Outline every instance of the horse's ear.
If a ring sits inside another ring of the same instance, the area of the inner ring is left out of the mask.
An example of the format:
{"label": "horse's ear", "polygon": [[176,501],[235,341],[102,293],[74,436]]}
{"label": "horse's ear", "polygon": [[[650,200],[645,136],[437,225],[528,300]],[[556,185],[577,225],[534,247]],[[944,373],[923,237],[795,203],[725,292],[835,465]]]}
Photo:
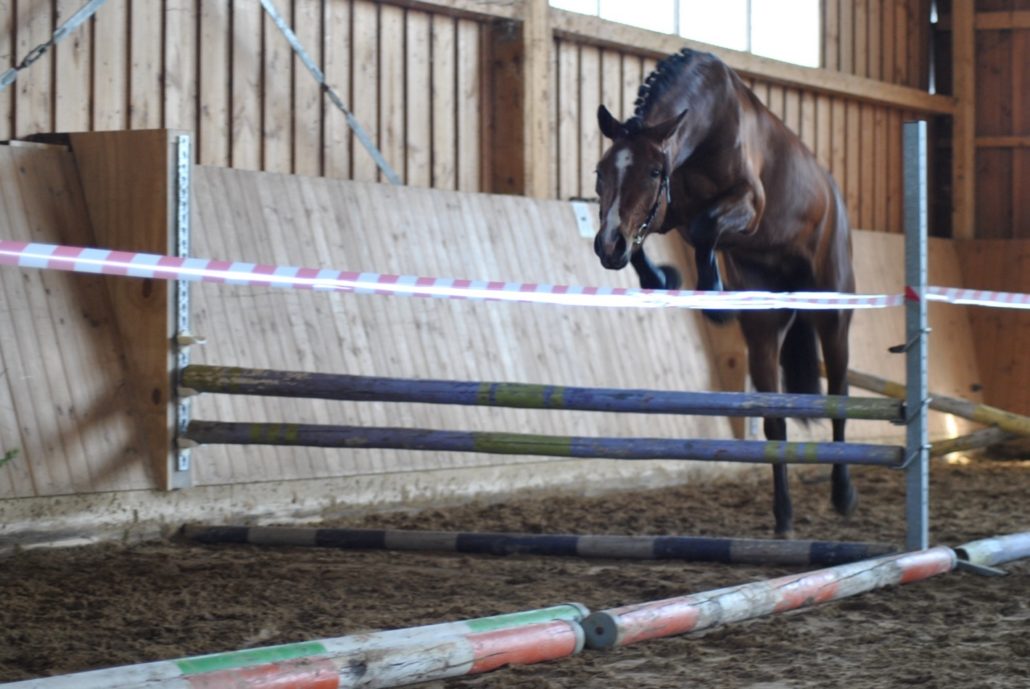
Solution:
{"label": "horse's ear", "polygon": [[603,104],[598,107],[598,121],[602,134],[613,141],[625,137],[628,133],[627,129],[610,113]]}
{"label": "horse's ear", "polygon": [[664,142],[677,130],[688,114],[689,110],[685,110],[677,116],[668,119],[648,129],[648,133],[657,140]]}

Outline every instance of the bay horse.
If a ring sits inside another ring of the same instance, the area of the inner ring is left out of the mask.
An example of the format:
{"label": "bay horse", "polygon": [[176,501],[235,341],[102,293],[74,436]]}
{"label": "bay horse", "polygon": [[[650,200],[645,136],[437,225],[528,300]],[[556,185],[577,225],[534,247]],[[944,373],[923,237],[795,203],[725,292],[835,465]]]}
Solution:
{"label": "bay horse", "polygon": [[[644,288],[678,288],[679,274],[671,267],[653,265],[642,246],[648,235],[676,230],[694,249],[699,290],[723,290],[723,281],[715,251],[723,253],[726,290],[855,292],[851,242],[847,213],[837,184],[795,134],[765,107],[732,69],[712,54],[685,49],[661,61],[640,88],[634,115],[622,123],[602,104],[597,112],[601,132],[612,142],[597,166],[597,192],[600,204],[600,226],[593,247],[604,268],[619,270],[631,262]],[[806,311],[775,309],[703,312],[712,321],[725,322],[737,317],[747,346],[749,375],[757,392],[778,392],[781,366],[786,392],[819,394],[819,340],[830,394],[847,395],[848,337],[851,313],[845,310]],[[773,465],[775,535],[788,538],[794,533],[786,463]],[[846,464],[832,468],[831,503],[840,514],[851,514],[858,502]],[[786,419],[764,418],[766,440],[786,440]],[[845,420],[832,420],[833,441],[845,440]]]}

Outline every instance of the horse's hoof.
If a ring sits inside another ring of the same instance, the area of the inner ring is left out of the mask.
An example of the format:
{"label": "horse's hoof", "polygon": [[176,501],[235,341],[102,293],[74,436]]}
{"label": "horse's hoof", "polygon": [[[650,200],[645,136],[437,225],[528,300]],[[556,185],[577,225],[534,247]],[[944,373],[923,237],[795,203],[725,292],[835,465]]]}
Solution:
{"label": "horse's hoof", "polygon": [[781,531],[779,530],[775,531],[774,535],[776,539],[787,540],[793,540],[795,537],[795,533],[793,528],[791,528]]}
{"label": "horse's hoof", "polygon": [[682,279],[681,275],[677,269],[670,265],[663,265],[658,267],[662,273],[664,282],[664,289],[673,290],[680,289],[682,286]]}
{"label": "horse's hoof", "polygon": [[858,496],[857,492],[850,484],[845,491],[834,491],[832,495],[832,503],[836,511],[843,516],[850,516],[856,511],[858,504]]}

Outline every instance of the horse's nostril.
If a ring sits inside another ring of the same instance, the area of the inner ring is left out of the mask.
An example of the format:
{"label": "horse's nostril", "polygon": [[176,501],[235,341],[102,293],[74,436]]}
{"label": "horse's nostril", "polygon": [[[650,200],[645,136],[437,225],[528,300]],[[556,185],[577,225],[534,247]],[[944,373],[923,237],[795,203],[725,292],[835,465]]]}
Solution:
{"label": "horse's nostril", "polygon": [[623,255],[626,251],[627,245],[626,239],[620,234],[617,238],[614,249],[614,254],[619,256]]}

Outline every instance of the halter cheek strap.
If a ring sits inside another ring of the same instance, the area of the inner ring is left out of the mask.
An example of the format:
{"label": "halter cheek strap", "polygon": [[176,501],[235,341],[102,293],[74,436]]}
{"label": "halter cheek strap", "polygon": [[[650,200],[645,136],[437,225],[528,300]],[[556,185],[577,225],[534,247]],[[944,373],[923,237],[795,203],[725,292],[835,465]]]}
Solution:
{"label": "halter cheek strap", "polygon": [[671,202],[671,193],[669,183],[669,174],[663,170],[662,174],[661,183],[654,203],[644,221],[637,230],[633,238],[633,244],[637,246],[641,245],[646,237],[648,229],[655,218],[664,195],[667,207]]}

